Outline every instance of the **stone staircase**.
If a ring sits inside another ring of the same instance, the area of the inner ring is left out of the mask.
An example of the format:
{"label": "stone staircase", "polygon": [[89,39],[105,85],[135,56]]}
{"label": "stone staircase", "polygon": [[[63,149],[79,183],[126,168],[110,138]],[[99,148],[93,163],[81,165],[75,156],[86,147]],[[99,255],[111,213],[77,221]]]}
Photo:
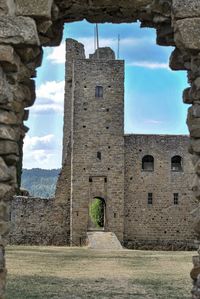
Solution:
{"label": "stone staircase", "polygon": [[91,232],[87,232],[88,244],[88,248],[92,249],[101,250],[122,250],[123,248],[121,244],[114,233],[110,232],[96,231],[89,231]]}

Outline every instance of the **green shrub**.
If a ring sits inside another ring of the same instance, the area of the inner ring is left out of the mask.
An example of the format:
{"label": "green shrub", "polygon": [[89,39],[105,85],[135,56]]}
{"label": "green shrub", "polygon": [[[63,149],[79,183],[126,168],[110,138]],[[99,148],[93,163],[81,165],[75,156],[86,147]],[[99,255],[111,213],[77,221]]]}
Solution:
{"label": "green shrub", "polygon": [[94,223],[96,227],[104,227],[104,203],[101,199],[97,198],[91,203],[89,211],[92,222]]}

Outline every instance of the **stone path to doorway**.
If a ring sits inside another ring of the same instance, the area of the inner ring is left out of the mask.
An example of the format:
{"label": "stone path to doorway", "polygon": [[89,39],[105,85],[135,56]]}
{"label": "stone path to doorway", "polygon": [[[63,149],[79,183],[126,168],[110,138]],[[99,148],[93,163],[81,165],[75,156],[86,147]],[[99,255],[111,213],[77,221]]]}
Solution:
{"label": "stone path to doorway", "polygon": [[101,250],[123,250],[123,248],[120,243],[115,234],[111,232],[94,231],[92,232],[87,232],[88,242],[88,248],[92,249]]}

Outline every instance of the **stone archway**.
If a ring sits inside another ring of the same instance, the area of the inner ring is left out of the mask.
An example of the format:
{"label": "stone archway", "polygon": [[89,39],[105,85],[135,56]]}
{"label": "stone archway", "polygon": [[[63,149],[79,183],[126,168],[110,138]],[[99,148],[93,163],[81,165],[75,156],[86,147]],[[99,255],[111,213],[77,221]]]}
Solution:
{"label": "stone archway", "polygon": [[[111,22],[116,23],[141,21],[141,26],[155,28],[157,32],[157,44],[165,46],[176,46],[170,58],[170,67],[174,70],[187,70],[190,87],[183,92],[183,102],[190,105],[187,122],[191,136],[190,151],[193,155],[193,161],[195,168],[196,176],[193,186],[195,196],[200,200],[200,104],[200,42],[199,38],[200,30],[200,3],[194,0],[137,0],[133,1],[115,0],[103,0],[99,1],[89,0],[84,1],[80,0],[46,0],[42,1],[36,0],[29,2],[22,0],[1,0],[0,5],[0,125],[0,192],[1,196],[0,207],[1,220],[0,231],[2,237],[8,232],[8,200],[18,186],[21,164],[23,138],[28,129],[22,124],[28,117],[27,107],[33,105],[35,98],[35,84],[33,79],[36,75],[36,68],[40,66],[42,61],[42,46],[58,46],[62,37],[63,23],[81,20],[85,18],[91,22]],[[4,298],[6,273],[4,255],[4,241],[1,237],[0,250],[0,280],[0,298]],[[194,284],[193,293],[195,298],[200,298],[197,292],[196,281],[197,277],[200,272],[200,257],[195,259],[195,269],[192,273]],[[198,210],[195,216],[198,224],[199,222],[200,214]],[[196,230],[199,231],[199,224]]]}

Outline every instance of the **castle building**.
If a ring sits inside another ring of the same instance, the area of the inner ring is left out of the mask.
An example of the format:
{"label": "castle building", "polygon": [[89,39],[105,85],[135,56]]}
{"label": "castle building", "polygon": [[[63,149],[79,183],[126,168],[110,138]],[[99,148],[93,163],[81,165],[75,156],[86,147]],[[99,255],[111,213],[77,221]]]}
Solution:
{"label": "castle building", "polygon": [[[83,45],[69,38],[66,42],[66,72],[63,147],[63,158],[62,169],[57,184],[55,198],[49,199],[35,198],[24,196],[13,197],[10,208],[11,229],[8,241],[12,244],[76,245],[80,246],[86,244],[87,234],[98,230],[115,233],[122,244],[129,248],[142,248],[185,249],[194,248],[198,245],[195,241],[196,237],[193,226],[194,218],[190,213],[198,206],[190,188],[193,177],[193,169],[188,148],[189,136],[124,134],[124,61],[115,59],[115,53],[109,48],[100,48],[86,60]],[[98,208],[99,223],[94,221],[94,206]]]}
{"label": "castle building", "polygon": [[146,246],[148,244],[163,245],[191,244],[195,238],[191,211],[197,206],[190,189],[192,177],[192,166],[188,148],[189,137],[179,135],[142,135],[136,134],[124,135],[124,60],[115,60],[115,55],[111,48],[100,48],[86,60],[83,45],[72,39],[66,39],[66,75],[64,121],[63,150],[63,162],[62,171],[57,184],[56,202],[68,202],[68,208],[66,212],[68,219],[68,224],[66,228],[72,244],[85,244],[87,232],[96,229],[90,214],[90,207],[97,198],[102,204],[103,222],[100,229],[107,231],[114,232],[120,241],[128,247]]}

